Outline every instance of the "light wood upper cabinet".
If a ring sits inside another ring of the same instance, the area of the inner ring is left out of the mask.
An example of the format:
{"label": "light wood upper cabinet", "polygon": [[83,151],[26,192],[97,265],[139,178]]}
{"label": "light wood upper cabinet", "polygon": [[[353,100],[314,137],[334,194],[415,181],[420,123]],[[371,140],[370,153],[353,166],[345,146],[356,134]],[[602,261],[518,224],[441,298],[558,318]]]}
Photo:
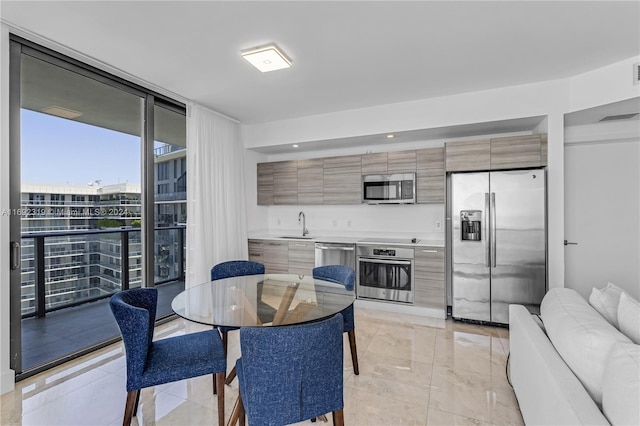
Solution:
{"label": "light wood upper cabinet", "polygon": [[445,167],[446,171],[474,171],[489,170],[491,165],[490,158],[491,153],[490,140],[461,141],[445,143]]}
{"label": "light wood upper cabinet", "polygon": [[547,135],[536,134],[483,140],[451,142],[445,143],[445,171],[475,171],[525,168],[547,166]]}
{"label": "light wood upper cabinet", "polygon": [[540,135],[531,135],[529,136],[521,136],[491,139],[491,150],[490,161],[492,170],[517,168],[538,167],[541,165],[541,142]]}
{"label": "light wood upper cabinet", "polygon": [[273,184],[273,163],[257,163],[257,205],[273,205],[273,193],[274,189]]}
{"label": "light wood upper cabinet", "polygon": [[324,159],[324,173],[323,177],[324,191],[324,204],[361,204],[361,155],[352,155],[350,156],[332,157]]}
{"label": "light wood upper cabinet", "polygon": [[315,159],[297,160],[297,203],[301,205],[319,204],[323,204],[323,198],[324,184],[323,186],[324,175],[323,168],[324,162],[322,158]]}
{"label": "light wood upper cabinet", "polygon": [[274,205],[294,205],[298,204],[298,184],[297,161],[282,161],[273,163],[273,169],[274,201]]}
{"label": "light wood upper cabinet", "polygon": [[312,276],[312,270],[315,265],[315,243],[306,241],[290,241],[288,244],[288,269],[289,273]]}
{"label": "light wood upper cabinet", "polygon": [[416,151],[416,173],[417,203],[445,203],[445,174],[444,151],[444,147],[435,148],[421,149]]}
{"label": "light wood upper cabinet", "polygon": [[543,166],[547,166],[548,164],[547,155],[548,157],[548,135],[546,134],[541,134],[540,137],[540,165]]}
{"label": "light wood upper cabinet", "polygon": [[387,174],[387,159],[388,157],[386,152],[382,153],[376,153],[366,154],[362,155],[361,160],[362,164],[361,167],[361,174],[366,175]]}
{"label": "light wood upper cabinet", "polygon": [[446,312],[445,270],[445,256],[443,247],[420,247],[414,249],[415,305],[425,307],[437,309],[441,309]]}
{"label": "light wood upper cabinet", "polygon": [[412,173],[416,172],[416,150],[407,150],[405,151],[392,151],[387,153],[387,173],[391,174],[398,173]]}

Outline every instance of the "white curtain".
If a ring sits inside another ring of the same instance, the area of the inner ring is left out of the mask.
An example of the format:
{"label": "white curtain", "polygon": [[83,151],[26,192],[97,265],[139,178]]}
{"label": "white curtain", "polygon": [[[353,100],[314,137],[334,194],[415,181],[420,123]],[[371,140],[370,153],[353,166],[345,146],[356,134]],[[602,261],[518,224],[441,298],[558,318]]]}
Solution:
{"label": "white curtain", "polygon": [[187,116],[187,168],[188,172],[187,185],[187,263],[186,288],[210,281],[210,270],[213,265],[226,260],[247,259],[247,237],[244,172],[244,157],[239,124],[197,104],[189,104]]}

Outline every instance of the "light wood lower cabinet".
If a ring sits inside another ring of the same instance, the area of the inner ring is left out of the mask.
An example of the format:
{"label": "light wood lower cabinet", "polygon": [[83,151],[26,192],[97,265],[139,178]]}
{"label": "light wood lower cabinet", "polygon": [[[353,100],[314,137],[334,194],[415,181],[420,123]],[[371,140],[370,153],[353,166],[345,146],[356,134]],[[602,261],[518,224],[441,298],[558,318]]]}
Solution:
{"label": "light wood lower cabinet", "polygon": [[288,244],[288,272],[290,273],[310,276],[312,275],[312,271],[315,265],[315,243],[303,241],[290,241]]}
{"label": "light wood lower cabinet", "polygon": [[277,274],[278,273],[291,273],[305,275],[311,275],[315,264],[315,244],[311,241],[284,241],[264,239],[248,239],[249,259],[250,260],[264,264],[265,268],[265,273]]}
{"label": "light wood lower cabinet", "polygon": [[263,263],[265,267],[265,272],[273,274],[282,273],[289,273],[288,254],[288,242],[284,241],[268,240],[263,240]]}
{"label": "light wood lower cabinet", "polygon": [[445,256],[443,247],[421,247],[414,249],[414,289],[415,287],[414,302],[415,306],[437,309],[441,309],[446,312],[445,271]]}

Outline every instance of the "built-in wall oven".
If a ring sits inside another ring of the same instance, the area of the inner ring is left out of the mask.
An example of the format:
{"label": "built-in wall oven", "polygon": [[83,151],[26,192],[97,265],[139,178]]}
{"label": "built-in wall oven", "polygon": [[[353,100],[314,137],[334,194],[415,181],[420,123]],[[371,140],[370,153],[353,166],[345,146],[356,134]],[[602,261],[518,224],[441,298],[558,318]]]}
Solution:
{"label": "built-in wall oven", "polygon": [[417,241],[398,239],[379,239],[368,239],[359,241],[357,245],[357,262],[356,266],[357,282],[357,294],[359,299],[372,299],[412,304],[414,300],[414,249],[412,245]]}

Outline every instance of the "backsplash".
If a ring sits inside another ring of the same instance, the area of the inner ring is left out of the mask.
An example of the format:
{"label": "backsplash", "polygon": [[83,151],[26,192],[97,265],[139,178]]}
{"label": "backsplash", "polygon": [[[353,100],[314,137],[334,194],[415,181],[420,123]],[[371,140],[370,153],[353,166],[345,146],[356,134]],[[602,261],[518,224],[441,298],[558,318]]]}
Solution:
{"label": "backsplash", "polygon": [[415,205],[339,205],[273,206],[266,208],[268,229],[249,229],[250,234],[253,231],[267,231],[271,233],[281,233],[285,235],[302,233],[302,225],[298,223],[298,212],[303,211],[306,217],[306,226],[311,236],[331,235],[336,236],[356,236],[365,235],[380,236],[417,237],[423,239],[444,240],[444,205],[438,204],[417,204]]}

